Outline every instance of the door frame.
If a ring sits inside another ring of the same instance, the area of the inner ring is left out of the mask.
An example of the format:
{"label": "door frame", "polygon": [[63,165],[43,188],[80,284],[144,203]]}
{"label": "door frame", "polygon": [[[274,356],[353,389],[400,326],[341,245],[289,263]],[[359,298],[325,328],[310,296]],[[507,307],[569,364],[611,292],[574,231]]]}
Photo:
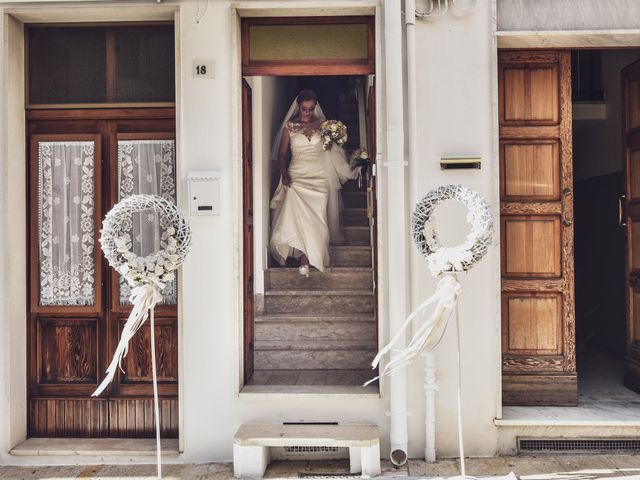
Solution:
{"label": "door frame", "polygon": [[[232,101],[232,124],[236,129],[232,135],[233,180],[234,198],[234,272],[234,279],[237,343],[238,371],[237,369],[235,396],[240,396],[245,383],[247,371],[254,368],[245,364],[247,358],[245,333],[254,331],[246,322],[253,321],[254,314],[249,317],[244,313],[247,303],[245,298],[246,286],[246,277],[255,278],[253,262],[247,270],[245,264],[247,258],[244,239],[246,234],[245,211],[247,207],[244,202],[245,181],[243,151],[244,145],[243,114],[246,110],[243,84],[245,76],[271,76],[284,77],[288,76],[363,75],[378,75],[377,69],[379,64],[379,16],[374,5],[365,5],[355,10],[359,16],[353,16],[354,8],[338,8],[322,11],[322,15],[293,16],[285,14],[290,9],[280,8],[270,10],[267,15],[262,9],[255,9],[261,13],[255,15],[250,8],[232,8],[232,48],[235,52],[232,73],[232,82],[234,93]],[[336,18],[344,22],[356,19],[361,23],[364,19],[369,27],[369,63],[365,65],[360,62],[345,62],[337,65],[317,64],[307,64],[301,71],[301,64],[294,62],[284,62],[267,66],[252,66],[247,64],[246,47],[248,40],[244,32],[247,25],[262,22],[268,24],[329,23]],[[380,107],[375,111],[375,144],[380,146]],[[373,256],[379,260],[381,245],[372,245]],[[380,81],[375,82],[375,98],[380,99]],[[374,273],[375,290],[380,291],[377,268]],[[379,313],[376,313],[378,339],[381,326]],[[376,311],[381,312],[380,296],[376,300]],[[376,154],[375,163],[379,163],[380,157]],[[377,210],[376,219],[381,214]],[[378,228],[377,221],[373,228]],[[292,12],[300,12],[293,8]]]}
{"label": "door frame", "polygon": [[[629,32],[621,31],[614,34],[607,34],[597,31],[584,31],[568,34],[545,32],[541,35],[524,32],[497,31],[494,24],[494,31],[496,40],[493,46],[492,61],[492,102],[494,109],[492,116],[494,134],[492,140],[493,146],[493,161],[496,166],[493,171],[494,189],[492,200],[499,205],[500,199],[500,179],[501,171],[499,167],[500,157],[499,117],[498,104],[499,99],[498,74],[498,52],[502,50],[575,50],[584,48],[587,44],[589,49],[640,49],[640,35],[636,32]],[[502,382],[502,346],[500,345],[495,358],[497,362],[496,369],[497,392],[496,419],[500,421],[503,417]],[[500,310],[494,321],[498,331],[502,332],[503,305],[499,300]],[[497,281],[498,287],[496,295],[501,296],[500,282],[502,277],[498,274]]]}
{"label": "door frame", "polygon": [[[25,96],[26,78],[24,49],[26,44],[24,25],[30,23],[49,23],[59,21],[61,11],[65,12],[68,8],[54,5],[37,7],[26,5],[5,11],[0,18],[5,27],[5,42],[3,46],[3,57],[7,67],[3,71],[3,80],[6,87],[2,93],[5,116],[1,127],[4,140],[3,153],[10,160],[6,170],[7,175],[0,179],[0,190],[4,201],[12,206],[9,218],[2,220],[6,224],[20,225],[27,221],[27,146],[24,140],[26,135]],[[3,349],[7,362],[0,372],[0,381],[8,388],[0,401],[5,411],[12,412],[0,437],[0,459],[11,459],[8,452],[27,439],[27,339],[28,273],[26,268],[28,257],[26,229],[15,228],[0,236],[0,266],[13,272],[11,281],[0,285],[7,294],[8,302],[0,305],[0,324],[4,338],[13,338]],[[182,67],[179,29],[180,21],[180,7],[175,5],[149,6],[124,5],[117,9],[82,6],[73,9],[73,18],[68,18],[67,23],[88,23],[145,22],[172,21],[176,27],[175,46],[176,97],[175,102],[176,119],[180,118],[181,103],[180,74]],[[184,451],[183,366],[182,309],[178,310],[179,411],[178,432],[179,451]],[[177,122],[176,135],[177,157],[181,157],[179,150],[183,136],[181,125]],[[178,205],[185,208],[182,198],[182,186],[179,181],[176,186]],[[133,457],[117,454],[113,460],[132,461]],[[177,161],[175,178],[182,178],[182,165]],[[80,464],[92,463],[76,455],[73,460]],[[179,271],[179,281],[182,285],[182,275]]]}

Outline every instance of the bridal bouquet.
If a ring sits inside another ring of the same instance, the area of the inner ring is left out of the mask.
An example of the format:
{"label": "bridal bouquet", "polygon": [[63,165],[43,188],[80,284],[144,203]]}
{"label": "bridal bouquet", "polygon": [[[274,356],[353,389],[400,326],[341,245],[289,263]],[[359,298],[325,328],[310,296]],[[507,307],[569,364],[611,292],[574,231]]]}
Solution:
{"label": "bridal bouquet", "polygon": [[365,176],[369,165],[369,155],[366,149],[362,148],[359,148],[352,153],[350,161],[350,167],[352,171],[360,168],[358,175],[358,186],[361,187],[362,177]]}
{"label": "bridal bouquet", "polygon": [[339,146],[343,146],[347,141],[347,128],[343,123],[337,120],[326,120],[321,125],[319,131],[320,135],[323,140],[323,146],[324,150],[328,150],[332,142]]}

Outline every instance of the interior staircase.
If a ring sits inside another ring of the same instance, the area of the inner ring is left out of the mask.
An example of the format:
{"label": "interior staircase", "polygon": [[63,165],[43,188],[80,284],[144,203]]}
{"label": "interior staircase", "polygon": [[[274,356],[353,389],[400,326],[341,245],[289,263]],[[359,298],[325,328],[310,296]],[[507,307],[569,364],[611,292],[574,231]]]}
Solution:
{"label": "interior staircase", "polygon": [[365,189],[358,189],[356,182],[351,181],[343,186],[343,222],[346,244],[331,247],[331,266],[323,273],[312,267],[309,278],[302,277],[295,268],[274,267],[267,270],[265,277],[264,311],[255,316],[254,375],[248,385],[360,385],[374,376],[370,364],[377,351],[377,338],[370,230],[367,215]]}

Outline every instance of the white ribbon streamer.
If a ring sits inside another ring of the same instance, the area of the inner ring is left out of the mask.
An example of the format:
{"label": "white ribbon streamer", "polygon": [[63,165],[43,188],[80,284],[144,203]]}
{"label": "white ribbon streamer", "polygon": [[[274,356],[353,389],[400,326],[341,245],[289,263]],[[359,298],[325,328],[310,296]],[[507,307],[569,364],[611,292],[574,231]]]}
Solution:
{"label": "white ribbon streamer", "polygon": [[371,365],[375,369],[383,356],[390,351],[399,338],[406,333],[407,328],[416,317],[422,317],[426,309],[432,304],[436,303],[433,313],[419,328],[406,348],[400,351],[388,362],[380,375],[366,382],[365,386],[384,376],[389,376],[409,363],[422,352],[431,350],[437,346],[443,335],[450,317],[457,303],[458,297],[463,289],[454,274],[446,274],[438,283],[435,293],[416,308],[407,318],[403,325],[387,345],[378,352]]}
{"label": "white ribbon streamer", "polygon": [[164,285],[160,283],[149,283],[133,288],[130,299],[133,305],[132,310],[123,328],[120,339],[111,362],[106,371],[106,376],[102,382],[92,394],[93,397],[98,396],[108,385],[114,378],[117,368],[124,372],[121,366],[122,359],[128,354],[129,342],[149,317],[149,312],[154,309],[156,304],[162,300],[162,296],[160,292]]}

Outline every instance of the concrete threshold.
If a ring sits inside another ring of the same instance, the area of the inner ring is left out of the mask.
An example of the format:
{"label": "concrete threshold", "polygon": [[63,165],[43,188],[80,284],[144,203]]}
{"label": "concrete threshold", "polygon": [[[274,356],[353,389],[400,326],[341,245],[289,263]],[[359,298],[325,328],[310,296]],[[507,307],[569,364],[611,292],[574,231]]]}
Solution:
{"label": "concrete threshold", "polygon": [[[156,451],[156,440],[151,438],[139,439],[122,438],[118,439],[112,438],[99,439],[83,438],[29,438],[10,451],[10,455],[21,456],[86,456],[107,457],[114,456],[155,457]],[[178,439],[161,439],[163,457],[179,456]]]}

